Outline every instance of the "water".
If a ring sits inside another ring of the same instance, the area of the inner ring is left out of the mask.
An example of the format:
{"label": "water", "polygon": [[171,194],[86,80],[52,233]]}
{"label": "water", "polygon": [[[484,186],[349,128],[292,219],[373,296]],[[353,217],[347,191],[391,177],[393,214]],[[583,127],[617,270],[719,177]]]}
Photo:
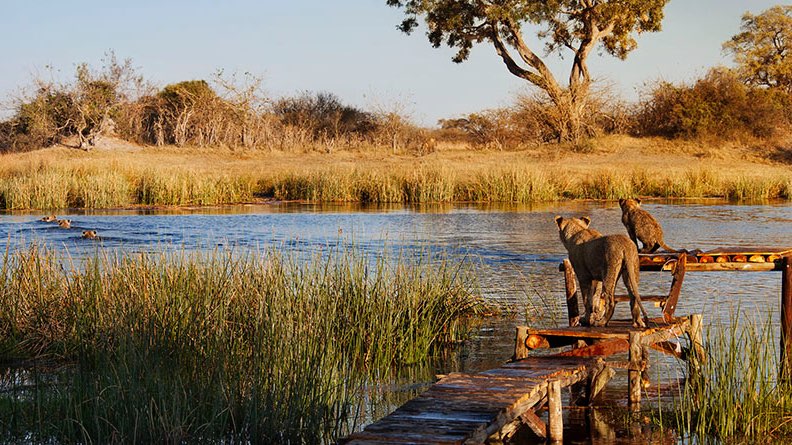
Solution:
{"label": "water", "polygon": [[[47,243],[73,258],[94,254],[98,248],[131,252],[228,248],[243,250],[277,248],[308,255],[341,243],[349,243],[376,256],[387,250],[409,254],[426,248],[466,257],[474,263],[483,296],[515,313],[513,317],[488,320],[474,335],[472,341],[452,357],[421,375],[413,375],[394,388],[394,406],[430,384],[433,372],[476,371],[494,367],[510,357],[513,347],[513,327],[520,323],[565,325],[566,311],[563,302],[563,278],[557,267],[567,255],[559,240],[553,216],[591,216],[593,227],[604,233],[626,233],[620,221],[621,211],[615,203],[577,202],[522,206],[440,205],[375,207],[293,204],[171,210],[137,210],[69,212],[57,216],[72,219],[72,230],[60,229],[56,224],[39,222],[42,213],[0,213],[0,247],[16,246],[34,241]],[[716,201],[691,202],[645,202],[643,207],[654,215],[664,227],[666,243],[675,248],[697,249],[758,246],[792,247],[792,204],[734,205]],[[726,325],[735,313],[761,322],[779,312],[780,274],[775,272],[755,273],[688,273],[676,314],[705,313],[705,324],[715,328]],[[641,277],[641,292],[647,295],[668,293],[670,274],[645,272]],[[681,367],[671,359],[653,356],[656,383],[674,379]],[[612,384],[606,396],[623,401],[626,391],[623,376]],[[100,241],[81,239],[81,231],[97,230]],[[629,318],[627,303],[617,306],[616,318]],[[658,308],[648,308],[651,314],[659,315]]]}

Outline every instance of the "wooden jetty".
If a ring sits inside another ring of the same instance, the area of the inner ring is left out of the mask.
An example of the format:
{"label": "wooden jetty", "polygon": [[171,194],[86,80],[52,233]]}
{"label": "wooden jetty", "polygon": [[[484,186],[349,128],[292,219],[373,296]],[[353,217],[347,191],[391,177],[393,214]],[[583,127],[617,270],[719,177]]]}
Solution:
{"label": "wooden jetty", "polygon": [[[565,277],[569,328],[538,329],[522,326],[516,328],[514,357],[501,367],[478,373],[454,373],[442,378],[422,394],[403,405],[387,416],[367,426],[361,431],[341,440],[341,444],[451,444],[500,443],[510,438],[520,426],[527,426],[539,437],[555,442],[563,439],[561,388],[572,387],[581,395],[578,402],[588,403],[595,400],[617,369],[627,369],[629,378],[628,399],[632,407],[639,406],[643,384],[642,375],[648,367],[648,351],[652,349],[687,361],[691,374],[697,371],[704,357],[701,338],[702,317],[698,313],[685,318],[674,316],[686,271],[782,271],[782,335],[790,353],[784,355],[792,360],[792,249],[721,249],[705,252],[641,255],[641,271],[671,271],[672,278],[669,294],[643,297],[662,309],[661,316],[650,320],[648,328],[633,328],[630,320],[612,320],[607,327],[579,327],[580,316],[574,272],[567,260],[560,267]],[[560,348],[547,355],[531,355],[531,351],[545,348]],[[609,358],[620,353],[628,353],[628,360],[617,361]],[[627,296],[618,296],[616,301],[626,301]],[[681,338],[687,338],[686,347],[682,347]],[[547,422],[541,418],[546,408]]]}

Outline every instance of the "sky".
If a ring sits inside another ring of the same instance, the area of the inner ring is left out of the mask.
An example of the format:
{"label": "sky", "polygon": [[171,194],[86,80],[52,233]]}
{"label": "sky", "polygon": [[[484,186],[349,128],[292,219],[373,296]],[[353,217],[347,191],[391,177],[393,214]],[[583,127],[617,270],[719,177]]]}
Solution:
{"label": "sky", "polygon": [[[120,60],[129,58],[144,77],[159,86],[183,80],[208,79],[219,69],[262,76],[265,94],[274,98],[310,91],[332,92],[349,104],[367,109],[397,109],[409,114],[419,124],[434,125],[437,120],[510,104],[516,94],[525,91],[526,83],[510,74],[489,44],[476,45],[469,60],[459,65],[452,62],[453,49],[431,47],[422,29],[408,36],[395,29],[402,17],[402,11],[387,6],[385,0],[155,0],[117,1],[5,0],[0,18],[0,100],[8,116],[13,98],[37,76],[50,77],[50,65],[56,78],[68,81],[81,61],[98,68],[104,55],[112,49]],[[623,61],[607,55],[591,54],[589,66],[594,77],[609,83],[624,100],[635,101],[646,84],[659,79],[675,82],[695,80],[713,66],[731,64],[731,57],[722,53],[721,44],[739,31],[740,17],[747,11],[758,13],[776,4],[779,0],[671,0],[666,7],[662,32],[638,35],[638,48]],[[551,54],[544,59],[559,79],[567,79],[571,58]],[[534,28],[525,28],[527,40],[541,52]]]}

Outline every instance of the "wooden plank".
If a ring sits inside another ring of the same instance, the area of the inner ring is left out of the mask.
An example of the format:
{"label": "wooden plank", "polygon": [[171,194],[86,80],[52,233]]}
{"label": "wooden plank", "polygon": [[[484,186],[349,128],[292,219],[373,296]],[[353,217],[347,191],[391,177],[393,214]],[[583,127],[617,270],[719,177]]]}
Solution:
{"label": "wooden plank", "polygon": [[772,271],[781,271],[781,265],[774,262],[757,263],[743,262],[728,262],[720,263],[716,262],[714,263],[702,263],[688,264],[685,269],[689,272],[698,272],[731,271],[759,272]]}
{"label": "wooden plank", "polygon": [[578,326],[580,322],[579,304],[577,295],[576,280],[574,272],[571,263],[567,258],[562,261],[565,281],[565,292],[568,316],[568,322],[569,326]]}
{"label": "wooden plank", "polygon": [[642,360],[642,356],[641,337],[639,333],[631,331],[629,341],[629,357],[631,369],[628,371],[629,377],[629,401],[630,405],[640,405],[642,384],[641,379],[641,371],[637,369],[639,368]]}
{"label": "wooden plank", "polygon": [[746,255],[751,254],[760,254],[767,255],[774,254],[783,256],[786,255],[792,255],[792,247],[769,247],[765,246],[761,247],[754,246],[752,247],[722,247],[703,252],[703,254],[729,254],[727,255],[740,254]]}
{"label": "wooden plank", "polygon": [[627,340],[621,339],[615,339],[613,340],[609,340],[601,341],[585,347],[573,349],[556,354],[556,356],[573,357],[585,357],[608,356],[629,351],[629,344]]}
{"label": "wooden plank", "polygon": [[561,398],[561,384],[557,379],[548,383],[548,435],[551,443],[559,443],[563,441],[563,422]]}
{"label": "wooden plank", "polygon": [[671,322],[678,302],[687,266],[687,255],[680,255],[677,261],[674,265],[672,282],[668,297],[668,298],[663,309],[663,317],[666,322]]}

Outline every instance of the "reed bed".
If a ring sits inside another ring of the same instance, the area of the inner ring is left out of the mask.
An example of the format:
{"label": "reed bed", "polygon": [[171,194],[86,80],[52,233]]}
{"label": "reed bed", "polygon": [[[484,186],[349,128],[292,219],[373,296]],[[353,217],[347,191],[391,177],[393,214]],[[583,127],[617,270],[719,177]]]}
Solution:
{"label": "reed bed", "polygon": [[422,362],[444,345],[459,340],[466,332],[466,323],[482,306],[465,263],[429,256],[372,259],[353,248],[337,247],[304,259],[273,251],[115,255],[105,252],[76,264],[65,263],[50,249],[34,246],[6,252],[0,272],[0,363],[7,364],[0,379],[0,438],[3,442],[102,443],[182,443],[186,442],[319,443],[331,441],[355,427],[357,407],[366,382],[403,365]]}
{"label": "reed bed", "polygon": [[291,165],[274,170],[259,167],[227,169],[210,166],[159,167],[156,163],[136,163],[86,161],[61,165],[53,162],[21,163],[0,170],[0,209],[110,208],[132,206],[177,206],[245,203],[263,200],[301,200],[317,202],[406,203],[474,202],[534,203],[573,199],[612,200],[627,196],[674,198],[723,198],[737,201],[792,200],[792,181],[789,174],[778,171],[753,174],[705,167],[690,167],[682,170],[652,171],[640,168],[618,169],[611,167],[596,167],[580,170],[538,165],[526,162],[510,165],[468,166],[457,168],[437,162],[415,165],[365,167],[353,165],[325,167]]}
{"label": "reed bed", "polygon": [[771,320],[757,323],[733,317],[728,327],[710,328],[705,343],[708,358],[700,373],[692,377],[676,402],[672,415],[664,414],[663,418],[673,423],[691,441],[697,443],[750,443],[776,441],[781,443],[792,438],[792,383],[789,379],[779,378],[778,339],[774,334],[778,328],[772,325]]}

